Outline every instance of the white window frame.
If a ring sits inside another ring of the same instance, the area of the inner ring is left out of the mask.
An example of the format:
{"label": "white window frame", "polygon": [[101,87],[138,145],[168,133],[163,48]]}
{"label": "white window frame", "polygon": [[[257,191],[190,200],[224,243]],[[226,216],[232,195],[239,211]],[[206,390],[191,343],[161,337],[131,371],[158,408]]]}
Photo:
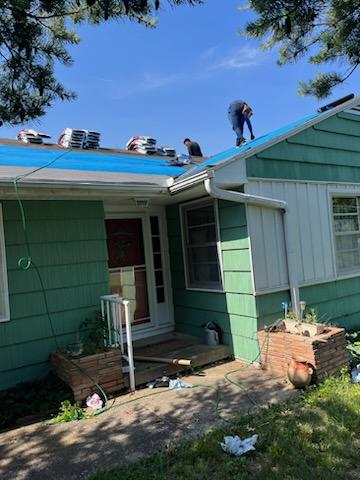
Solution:
{"label": "white window frame", "polygon": [[[333,233],[332,238],[334,261],[335,270],[336,274],[336,278],[350,278],[355,276],[359,276],[360,272],[360,265],[355,267],[344,270],[339,270],[337,263],[337,258],[338,252],[336,246],[336,238],[338,234],[335,229],[335,217],[333,209],[333,202],[334,198],[355,198],[357,201],[358,209],[357,214],[359,223],[360,225],[360,191],[351,191],[347,192],[330,192],[330,208],[332,229]],[[355,233],[359,233],[360,236],[360,229],[359,232],[351,231],[342,233],[342,235],[352,235]]]}
{"label": "white window frame", "polygon": [[[207,197],[184,203],[179,205],[180,217],[180,221],[182,242],[183,260],[185,276],[185,288],[188,290],[195,291],[219,293],[224,293],[224,283],[223,270],[221,246],[220,233],[218,203],[216,199],[215,200]],[[219,283],[219,288],[211,288],[204,286],[205,287],[191,285],[188,267],[188,257],[187,242],[186,240],[187,236],[185,220],[185,211],[198,208],[208,204],[212,204],[214,208],[215,229],[216,235],[216,244],[219,267],[220,278]]]}
{"label": "white window frame", "polygon": [[4,297],[3,301],[5,308],[5,314],[0,317],[0,322],[6,322],[10,320],[10,314],[9,297],[8,284],[7,265],[6,260],[5,241],[3,219],[2,210],[2,206],[0,202],[0,268],[1,282],[3,283]]}

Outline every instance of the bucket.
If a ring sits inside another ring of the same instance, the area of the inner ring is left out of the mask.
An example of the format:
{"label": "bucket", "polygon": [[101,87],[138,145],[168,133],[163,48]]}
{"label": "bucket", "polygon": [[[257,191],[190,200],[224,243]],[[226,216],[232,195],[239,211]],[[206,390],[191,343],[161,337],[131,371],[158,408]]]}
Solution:
{"label": "bucket", "polygon": [[216,325],[211,322],[208,322],[204,327],[205,344],[209,346],[214,346],[219,345],[220,341],[219,338],[219,334],[217,330]]}

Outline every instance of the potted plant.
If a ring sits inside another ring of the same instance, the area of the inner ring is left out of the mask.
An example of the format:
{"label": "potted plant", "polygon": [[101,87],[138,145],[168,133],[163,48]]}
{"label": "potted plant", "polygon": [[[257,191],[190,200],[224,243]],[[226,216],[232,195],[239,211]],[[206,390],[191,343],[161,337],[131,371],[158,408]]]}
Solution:
{"label": "potted plant", "polygon": [[304,315],[304,307],[300,316],[299,316],[294,312],[290,311],[285,313],[284,323],[285,329],[288,333],[298,334],[311,337],[322,334],[326,328],[326,326],[324,323],[320,323],[315,309],[313,308],[309,310],[309,312]]}
{"label": "potted plant", "polygon": [[78,341],[69,345],[62,351],[52,353],[51,358],[52,368],[53,372],[67,384],[69,385],[73,392],[76,401],[82,401],[93,392],[98,390],[97,386],[100,385],[107,393],[119,391],[124,388],[124,381],[122,367],[122,354],[120,348],[113,348],[107,344],[108,335],[107,326],[99,311],[92,318],[88,319],[81,325],[78,337]]}

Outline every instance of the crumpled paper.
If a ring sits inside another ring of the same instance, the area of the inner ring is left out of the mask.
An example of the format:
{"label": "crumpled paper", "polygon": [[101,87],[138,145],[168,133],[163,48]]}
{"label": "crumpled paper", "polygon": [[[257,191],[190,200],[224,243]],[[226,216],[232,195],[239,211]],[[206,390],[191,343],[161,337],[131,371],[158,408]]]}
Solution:
{"label": "crumpled paper", "polygon": [[236,456],[240,456],[250,451],[255,450],[255,444],[258,438],[258,434],[254,434],[254,435],[248,438],[241,440],[239,436],[224,436],[224,442],[220,444],[223,450],[228,454]]}
{"label": "crumpled paper", "polygon": [[90,408],[94,409],[95,410],[101,409],[103,405],[103,402],[100,397],[97,393],[95,393],[92,395],[87,397],[86,401],[86,405]]}
{"label": "crumpled paper", "polygon": [[171,380],[169,382],[169,389],[176,390],[174,389],[191,388],[193,387],[193,384],[183,382],[180,378],[175,378],[177,379]]}

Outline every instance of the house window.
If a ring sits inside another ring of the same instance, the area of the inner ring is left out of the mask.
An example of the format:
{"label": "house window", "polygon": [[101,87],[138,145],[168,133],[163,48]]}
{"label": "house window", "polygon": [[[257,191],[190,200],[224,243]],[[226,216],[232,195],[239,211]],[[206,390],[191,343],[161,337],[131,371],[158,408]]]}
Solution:
{"label": "house window", "polygon": [[5,245],[2,214],[1,203],[0,205],[0,322],[8,321],[10,316],[9,313],[9,301],[8,292],[7,271],[5,249]]}
{"label": "house window", "polygon": [[335,236],[335,245],[337,270],[340,274],[358,270],[360,269],[360,214],[359,205],[360,197],[333,197],[333,212]]}
{"label": "house window", "polygon": [[183,219],[183,239],[186,268],[187,286],[189,288],[199,289],[222,290],[221,272],[218,251],[218,233],[214,201],[197,202],[182,207]]}
{"label": "house window", "polygon": [[159,220],[157,216],[151,216],[150,219],[151,230],[152,244],[154,267],[155,275],[155,279],[156,293],[157,303],[165,303],[165,292],[164,277],[162,257],[161,250],[161,242]]}

